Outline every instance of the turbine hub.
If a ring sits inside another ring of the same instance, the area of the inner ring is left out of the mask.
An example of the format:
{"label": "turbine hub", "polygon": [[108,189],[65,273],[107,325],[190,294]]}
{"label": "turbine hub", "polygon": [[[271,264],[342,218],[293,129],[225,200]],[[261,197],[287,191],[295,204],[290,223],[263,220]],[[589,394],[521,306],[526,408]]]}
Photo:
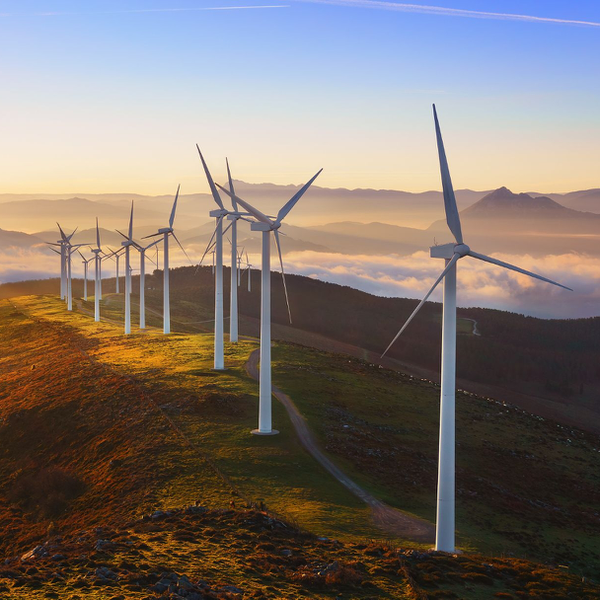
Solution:
{"label": "turbine hub", "polygon": [[454,253],[460,255],[458,256],[463,257],[465,256],[470,252],[470,248],[468,245],[464,244],[456,244],[454,248]]}

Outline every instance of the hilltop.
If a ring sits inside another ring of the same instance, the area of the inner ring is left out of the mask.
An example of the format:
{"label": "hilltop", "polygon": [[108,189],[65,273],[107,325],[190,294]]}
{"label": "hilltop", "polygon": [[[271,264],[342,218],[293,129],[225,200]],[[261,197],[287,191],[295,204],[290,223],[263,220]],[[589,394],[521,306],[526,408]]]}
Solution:
{"label": "hilltop", "polygon": [[[300,447],[280,405],[274,405],[280,437],[259,439],[247,433],[256,421],[255,384],[242,369],[256,342],[249,340],[226,350],[227,372],[216,374],[211,368],[212,335],[178,333],[166,338],[154,329],[125,339],[118,324],[94,323],[84,311],[67,315],[61,302],[49,297],[28,297],[0,303],[0,418],[2,440],[0,501],[3,556],[8,559],[0,575],[0,587],[5,598],[100,597],[153,598],[176,592],[182,597],[234,598],[331,597],[373,598],[498,597],[598,597],[598,586],[555,565],[562,564],[579,573],[596,572],[598,524],[591,508],[596,503],[598,479],[592,466],[599,438],[563,428],[487,399],[464,395],[459,397],[459,540],[466,554],[454,557],[429,552],[426,546],[397,538],[393,543],[369,521],[368,510],[325,472]],[[437,390],[433,384],[343,356],[280,343],[275,346],[275,381],[293,397],[329,456],[371,491],[406,512],[432,519]],[[120,318],[119,297],[108,297],[103,310],[111,320]],[[195,328],[194,319],[182,322],[180,303],[174,323],[181,329]],[[533,467],[540,478],[519,484],[520,473]],[[531,557],[549,566],[514,557],[493,558],[501,552]],[[562,495],[551,493],[561,480]]]}

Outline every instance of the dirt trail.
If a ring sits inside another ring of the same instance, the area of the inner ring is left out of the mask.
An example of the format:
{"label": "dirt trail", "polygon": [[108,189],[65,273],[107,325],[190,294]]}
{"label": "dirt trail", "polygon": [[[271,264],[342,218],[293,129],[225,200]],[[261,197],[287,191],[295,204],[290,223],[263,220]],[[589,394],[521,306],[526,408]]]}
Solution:
{"label": "dirt trail", "polygon": [[[284,406],[303,446],[322,466],[355,495],[370,507],[373,521],[386,534],[425,543],[434,543],[434,526],[427,522],[405,514],[387,505],[376,498],[353,481],[321,451],[304,418],[290,397],[273,385],[273,394]],[[259,349],[252,352],[246,365],[246,370],[251,377],[258,381],[258,371]]]}

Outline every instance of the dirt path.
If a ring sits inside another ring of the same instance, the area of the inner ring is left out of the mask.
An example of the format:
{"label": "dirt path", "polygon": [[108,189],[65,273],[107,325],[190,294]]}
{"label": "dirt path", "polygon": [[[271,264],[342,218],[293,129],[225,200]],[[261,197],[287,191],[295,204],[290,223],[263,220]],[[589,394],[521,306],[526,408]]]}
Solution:
{"label": "dirt path", "polygon": [[478,323],[475,319],[463,317],[459,317],[460,319],[472,322],[473,326],[472,334],[475,336],[481,336],[481,335],[477,327]]}
{"label": "dirt path", "polygon": [[[405,514],[381,502],[353,481],[321,451],[304,418],[290,397],[273,385],[273,394],[284,406],[303,446],[323,467],[356,496],[370,507],[373,521],[386,534],[425,543],[434,543],[434,526],[427,522]],[[246,365],[246,370],[251,377],[258,381],[258,371],[259,349],[252,352]]]}

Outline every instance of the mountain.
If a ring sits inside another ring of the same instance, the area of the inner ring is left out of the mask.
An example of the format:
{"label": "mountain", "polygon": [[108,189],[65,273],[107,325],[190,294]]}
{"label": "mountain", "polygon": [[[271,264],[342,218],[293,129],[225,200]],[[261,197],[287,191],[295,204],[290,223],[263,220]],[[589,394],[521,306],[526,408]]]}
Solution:
{"label": "mountain", "polygon": [[[112,224],[116,227],[122,227],[126,226],[129,216],[130,203],[124,202],[119,206],[89,200],[85,198],[76,197],[63,200],[35,200],[13,201],[2,203],[2,225],[29,231],[39,231],[54,228],[57,220],[64,229],[72,229],[78,226],[81,228],[90,227],[94,225],[97,216],[101,224],[108,225]],[[135,214],[136,222],[140,224],[154,223],[159,224],[166,220],[165,213],[149,210],[143,207],[137,206]]]}
{"label": "mountain", "polygon": [[[514,254],[531,254],[536,256],[575,252],[585,253],[596,256],[600,253],[600,214],[583,212],[568,208],[545,196],[534,196],[530,194],[516,194],[503,187],[487,195],[477,202],[460,213],[465,238],[469,244],[481,252],[508,252]],[[427,230],[436,236],[437,243],[451,242],[452,238],[444,219],[433,223]]]}
{"label": "mountain", "polygon": [[525,193],[515,194],[505,187],[501,187],[485,196],[473,205],[462,211],[461,216],[467,219],[475,218],[512,219],[591,219],[600,223],[600,215],[585,213],[568,208],[545,196],[539,196],[535,197]]}
{"label": "mountain", "polygon": [[552,193],[544,194],[534,193],[530,195],[538,196],[546,196],[569,208],[585,212],[600,213],[600,187],[595,189],[583,190],[560,194]]}
{"label": "mountain", "polygon": [[43,244],[46,240],[39,236],[20,232],[21,231],[12,231],[0,229],[0,250],[6,251],[11,249],[29,249],[35,246]]}

